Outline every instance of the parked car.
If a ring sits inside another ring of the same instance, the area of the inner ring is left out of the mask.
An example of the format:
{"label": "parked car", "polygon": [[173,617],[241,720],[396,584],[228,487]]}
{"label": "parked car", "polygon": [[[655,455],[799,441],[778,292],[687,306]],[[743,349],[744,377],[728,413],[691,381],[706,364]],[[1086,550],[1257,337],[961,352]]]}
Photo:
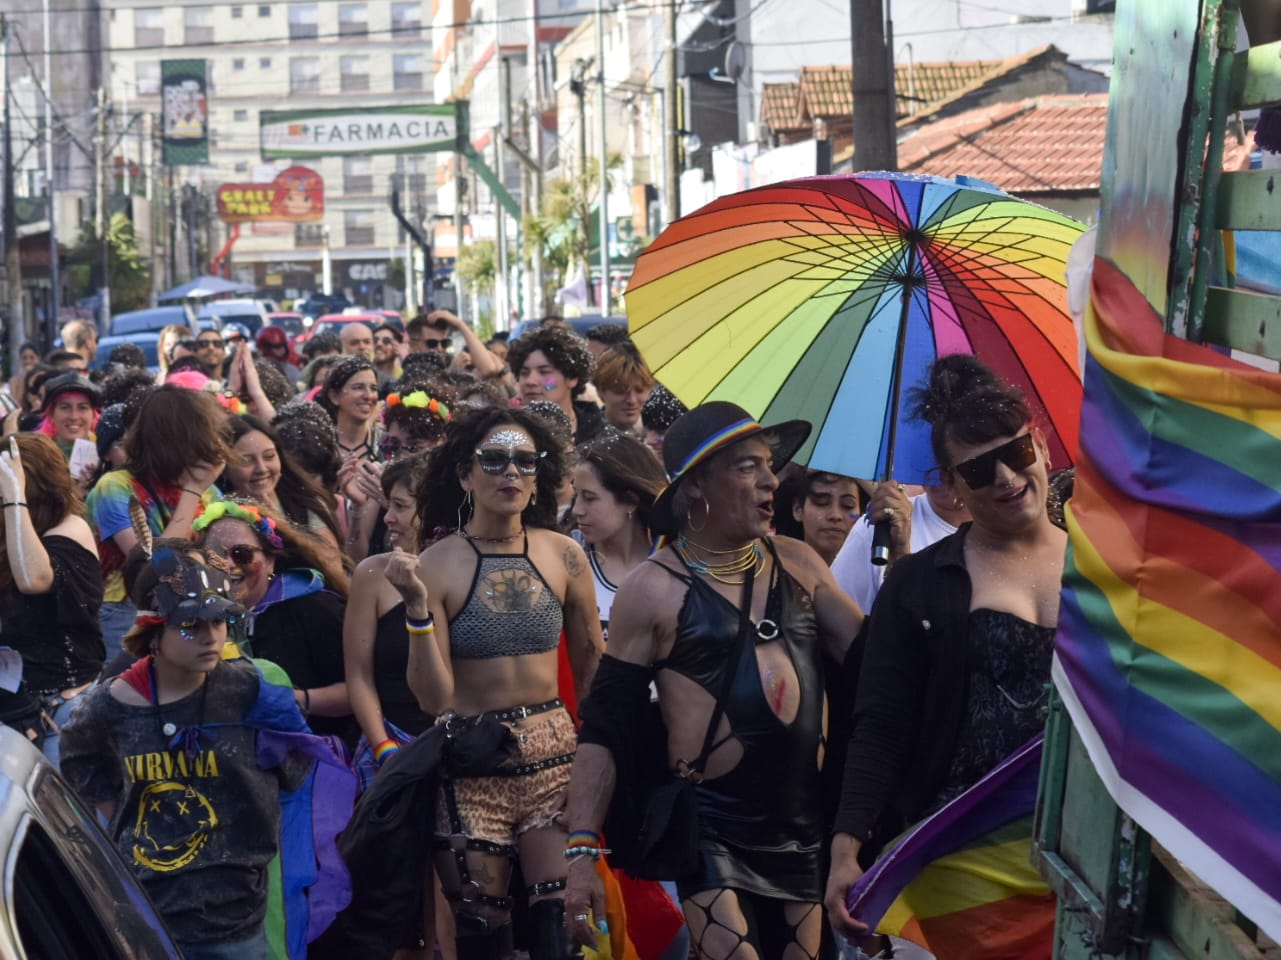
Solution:
{"label": "parked car", "polygon": [[[614,315],[604,316],[597,314],[590,314],[576,317],[563,318],[563,322],[570,326],[577,333],[584,336],[591,328],[607,323],[615,323],[626,327],[627,323],[626,317],[622,315]],[[545,318],[523,320],[513,327],[508,338],[509,342],[513,342],[526,333],[542,324]]]}
{"label": "parked car", "polygon": [[77,798],[36,748],[14,729],[0,727],[0,861],[3,865],[5,922],[0,924],[0,956],[7,958],[57,958],[61,960],[180,960],[181,955],[155,908],[108,839],[103,834],[93,813]]}
{"label": "parked car", "polygon": [[141,348],[145,356],[148,369],[154,373],[159,372],[158,351],[159,332],[147,331],[122,336],[114,335],[101,338],[98,342],[98,346],[92,366],[94,370],[105,368],[113,348],[119,344],[128,343],[134,344]]}
{"label": "parked car", "polygon": [[328,314],[336,314],[351,306],[351,301],[341,294],[313,294],[305,300],[294,304],[294,309],[305,317],[317,317]]}
{"label": "parked car", "polygon": [[229,323],[237,323],[243,326],[252,334],[256,334],[257,330],[267,321],[268,314],[257,301],[244,299],[214,300],[201,305],[197,317],[198,321],[218,321],[203,329],[216,328]]}
{"label": "parked car", "polygon": [[158,332],[170,324],[179,324],[188,326],[195,333],[197,329],[194,315],[185,305],[166,305],[121,313],[112,317],[110,327],[106,332],[109,336],[121,336],[151,331]]}
{"label": "parked car", "polygon": [[297,338],[305,333],[309,325],[301,314],[296,312],[276,312],[268,314],[267,325],[282,328],[291,339]]}
{"label": "parked car", "polygon": [[336,335],[340,335],[342,328],[352,323],[362,323],[368,326],[371,331],[385,322],[386,318],[381,313],[350,313],[322,315],[315,320],[307,334],[306,340],[321,332],[327,332]]}

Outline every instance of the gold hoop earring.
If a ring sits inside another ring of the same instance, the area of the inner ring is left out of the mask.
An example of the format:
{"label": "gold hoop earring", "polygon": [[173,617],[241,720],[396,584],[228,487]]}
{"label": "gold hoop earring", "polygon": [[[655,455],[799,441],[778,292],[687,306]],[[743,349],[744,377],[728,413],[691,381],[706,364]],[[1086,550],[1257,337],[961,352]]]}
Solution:
{"label": "gold hoop earring", "polygon": [[[703,496],[697,500],[692,502],[687,509],[686,519],[689,529],[693,532],[697,533],[702,531],[705,527],[707,522],[710,517],[710,504]],[[692,511],[693,503],[704,502],[705,508],[704,524],[700,526],[696,526],[692,519]]]}

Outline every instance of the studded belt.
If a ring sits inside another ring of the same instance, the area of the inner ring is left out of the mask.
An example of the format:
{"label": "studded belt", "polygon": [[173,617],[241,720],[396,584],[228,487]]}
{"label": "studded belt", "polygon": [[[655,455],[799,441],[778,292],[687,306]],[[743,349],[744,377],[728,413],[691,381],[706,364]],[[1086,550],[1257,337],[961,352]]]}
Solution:
{"label": "studded belt", "polygon": [[558,697],[542,703],[528,706],[520,706],[501,710],[487,711],[479,716],[505,723],[522,720],[530,716],[546,712],[563,706],[562,700]]}

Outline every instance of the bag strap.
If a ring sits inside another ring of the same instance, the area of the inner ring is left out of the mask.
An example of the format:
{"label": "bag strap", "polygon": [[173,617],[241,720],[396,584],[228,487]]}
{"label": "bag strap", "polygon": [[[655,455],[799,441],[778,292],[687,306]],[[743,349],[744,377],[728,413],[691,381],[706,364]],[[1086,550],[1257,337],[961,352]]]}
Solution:
{"label": "bag strap", "polygon": [[751,613],[753,590],[755,575],[748,575],[744,582],[742,604],[737,638],[733,652],[729,660],[722,687],[716,699],[700,753],[692,762],[685,765],[687,772],[701,775],[707,760],[714,747],[713,740],[724,711],[724,703],[728,696],[734,680],[741,657],[746,646],[751,624]]}

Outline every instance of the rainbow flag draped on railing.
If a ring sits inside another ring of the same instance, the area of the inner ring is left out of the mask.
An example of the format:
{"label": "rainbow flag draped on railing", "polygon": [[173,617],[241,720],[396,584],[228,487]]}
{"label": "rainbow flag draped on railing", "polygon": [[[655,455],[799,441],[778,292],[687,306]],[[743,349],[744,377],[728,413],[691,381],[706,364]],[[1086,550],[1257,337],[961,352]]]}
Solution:
{"label": "rainbow flag draped on railing", "polygon": [[1185,865],[1274,938],[1281,939],[1281,378],[1167,334],[1149,303],[1120,271],[1102,258],[1095,265],[1091,313],[1086,322],[1085,398],[1074,496],[1069,505],[1070,543],[1056,645],[1055,683],[1095,766],[1117,804]]}
{"label": "rainbow flag draped on railing", "polygon": [[852,915],[881,932],[898,935],[924,946],[942,960],[1048,960],[1052,953],[1056,900],[1031,863],[1033,819],[1043,738],[1040,734],[970,788],[904,834],[851,889],[847,903]]}

